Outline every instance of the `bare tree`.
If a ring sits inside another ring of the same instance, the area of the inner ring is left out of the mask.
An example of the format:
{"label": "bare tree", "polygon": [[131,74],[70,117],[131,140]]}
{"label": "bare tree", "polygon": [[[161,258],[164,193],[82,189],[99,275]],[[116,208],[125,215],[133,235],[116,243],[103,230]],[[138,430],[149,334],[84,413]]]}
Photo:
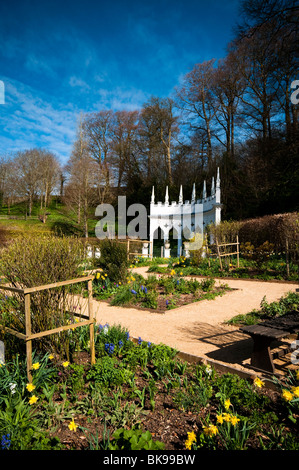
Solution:
{"label": "bare tree", "polygon": [[41,204],[41,209],[47,207],[49,203],[49,198],[53,190],[59,181],[59,177],[61,173],[61,168],[58,160],[54,154],[50,152],[44,152],[40,153],[40,165],[41,171],[39,181],[39,185]]}
{"label": "bare tree", "polygon": [[19,189],[20,194],[28,198],[28,215],[31,216],[32,212],[32,208],[34,199],[37,195],[38,190],[41,179],[42,170],[41,159],[43,152],[41,149],[36,148],[34,149],[28,150],[17,153],[14,160],[14,164],[16,169],[16,173],[18,181]]}
{"label": "bare tree", "polygon": [[[164,155],[164,163],[166,171],[166,179],[168,184],[172,185],[172,159],[173,143],[174,139],[178,133],[178,118],[174,113],[174,101],[169,98],[162,99],[157,97],[153,97],[145,104],[142,112],[143,128],[147,127],[147,135],[149,139],[149,149],[148,156],[150,157],[152,151],[158,144],[161,150],[162,148]],[[147,165],[151,165],[150,158]]]}
{"label": "bare tree", "polygon": [[217,112],[216,100],[213,94],[214,66],[216,60],[214,59],[195,65],[191,71],[185,75],[181,86],[176,89],[177,103],[178,107],[182,110],[187,119],[189,119],[193,129],[197,129],[205,132],[207,143],[207,153],[208,169],[212,168],[212,148],[213,126],[213,121]]}
{"label": "bare tree", "polygon": [[79,225],[82,219],[84,236],[88,238],[88,220],[90,212],[90,208],[98,199],[96,187],[97,185],[100,168],[96,161],[90,155],[88,147],[88,143],[83,132],[82,122],[80,122],[77,134],[77,139],[74,144],[72,153],[66,166],[69,176],[68,184],[65,189],[64,201],[73,209],[77,211],[77,220]]}

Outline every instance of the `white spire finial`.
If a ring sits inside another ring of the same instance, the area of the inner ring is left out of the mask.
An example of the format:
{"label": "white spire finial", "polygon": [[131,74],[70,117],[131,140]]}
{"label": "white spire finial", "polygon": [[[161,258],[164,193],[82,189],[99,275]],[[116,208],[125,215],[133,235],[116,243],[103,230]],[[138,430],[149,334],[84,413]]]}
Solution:
{"label": "white spire finial", "polygon": [[204,179],[203,188],[203,199],[206,199],[207,195],[206,190],[206,182]]}
{"label": "white spire finial", "polygon": [[192,197],[192,202],[195,202],[196,194],[196,192],[195,183],[193,184]]}
{"label": "white spire finial", "polygon": [[181,205],[183,202],[183,193],[182,184],[180,187],[179,202]]}
{"label": "white spire finial", "polygon": [[168,187],[167,185],[166,189],[165,200],[165,204],[169,204],[168,188]]}
{"label": "white spire finial", "polygon": [[212,178],[211,192],[211,196],[214,196],[215,194],[215,184],[214,175]]}
{"label": "white spire finial", "polygon": [[154,187],[153,185],[152,190],[151,203],[155,203],[155,196],[154,191]]}
{"label": "white spire finial", "polygon": [[217,175],[216,184],[216,188],[220,188],[220,177],[219,166],[217,169]]}

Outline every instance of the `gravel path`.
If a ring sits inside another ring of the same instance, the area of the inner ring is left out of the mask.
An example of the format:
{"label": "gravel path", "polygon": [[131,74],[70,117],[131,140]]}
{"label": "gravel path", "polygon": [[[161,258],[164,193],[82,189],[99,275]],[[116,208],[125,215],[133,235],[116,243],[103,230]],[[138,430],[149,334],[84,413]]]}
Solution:
{"label": "gravel path", "polygon": [[[104,302],[93,301],[93,307],[97,322],[101,324],[120,324],[128,329],[130,335],[156,344],[163,343],[175,348],[183,352],[232,364],[240,364],[249,357],[252,346],[251,340],[248,336],[243,334],[235,327],[222,324],[238,314],[244,314],[254,309],[259,309],[261,301],[265,295],[268,302],[274,301],[291,291],[295,292],[298,285],[289,283],[243,280],[230,280],[216,279],[220,283],[226,283],[235,290],[227,293],[212,300],[205,300],[170,310],[164,314],[145,311],[136,309],[111,306]],[[133,271],[147,277],[147,267],[135,268]]]}

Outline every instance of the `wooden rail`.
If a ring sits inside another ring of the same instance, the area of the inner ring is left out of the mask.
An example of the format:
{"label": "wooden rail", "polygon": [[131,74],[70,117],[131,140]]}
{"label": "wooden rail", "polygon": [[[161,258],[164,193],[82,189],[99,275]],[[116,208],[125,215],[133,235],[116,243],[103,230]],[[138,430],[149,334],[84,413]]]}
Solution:
{"label": "wooden rail", "polygon": [[[91,364],[95,364],[94,328],[94,324],[95,320],[93,315],[92,302],[92,284],[93,276],[87,276],[65,281],[64,281],[23,289],[4,285],[0,285],[0,289],[6,290],[23,295],[25,300],[25,334],[12,329],[8,327],[5,327],[5,331],[25,341],[26,343],[27,373],[28,381],[31,382],[32,378],[31,372],[32,368],[32,341],[38,338],[54,334],[63,331],[89,325],[90,345]],[[87,318],[87,320],[60,326],[54,329],[42,331],[32,334],[31,327],[30,294],[44,290],[85,282],[87,281],[88,286],[88,316],[84,315],[74,314],[74,316],[78,316],[81,318]]]}

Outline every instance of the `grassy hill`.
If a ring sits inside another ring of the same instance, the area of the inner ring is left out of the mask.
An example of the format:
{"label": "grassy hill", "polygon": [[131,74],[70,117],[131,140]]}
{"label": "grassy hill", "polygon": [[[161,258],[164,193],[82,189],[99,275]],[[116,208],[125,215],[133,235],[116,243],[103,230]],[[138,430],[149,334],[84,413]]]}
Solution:
{"label": "grassy hill", "polygon": [[[52,198],[51,202],[46,211],[47,215],[45,223],[42,222],[39,218],[41,211],[39,202],[37,202],[33,205],[31,217],[26,216],[27,207],[26,202],[17,203],[11,206],[8,215],[8,207],[4,205],[0,208],[0,227],[5,227],[9,232],[11,236],[13,236],[19,233],[57,233],[67,235],[83,236],[82,224],[77,224],[77,214],[73,211],[64,205],[57,198]],[[95,227],[97,220],[94,216],[94,212],[91,211],[89,223],[89,237],[95,237]]]}

